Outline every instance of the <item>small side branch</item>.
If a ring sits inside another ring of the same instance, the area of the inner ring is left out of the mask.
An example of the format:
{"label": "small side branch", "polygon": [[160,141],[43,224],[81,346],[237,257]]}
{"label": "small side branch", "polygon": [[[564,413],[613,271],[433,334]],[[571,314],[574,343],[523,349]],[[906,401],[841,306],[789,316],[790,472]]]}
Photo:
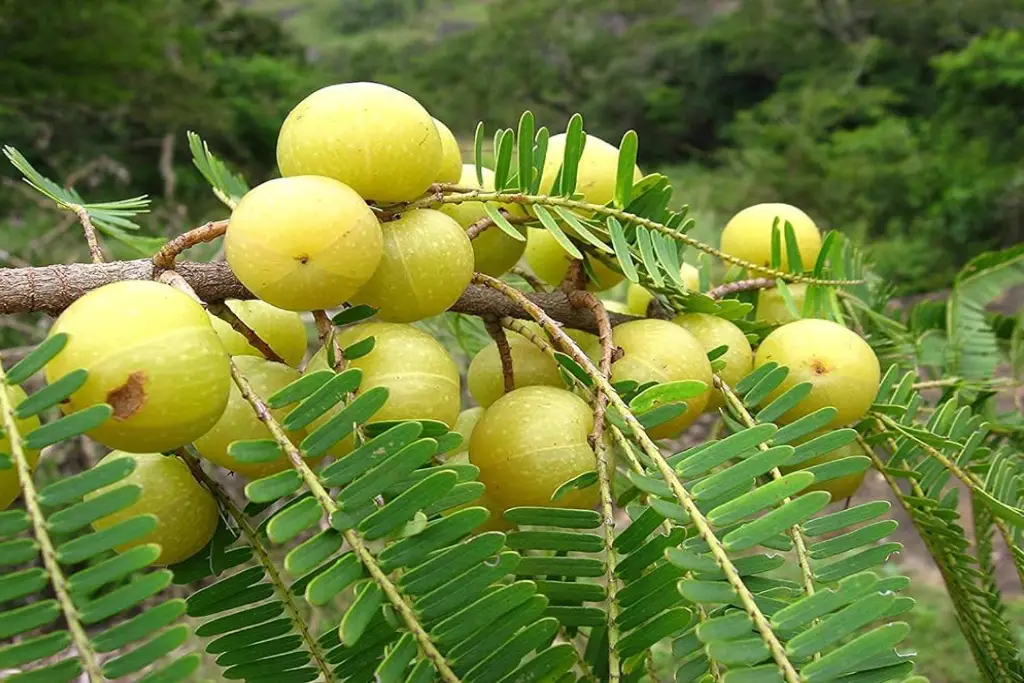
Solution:
{"label": "small side branch", "polygon": [[223,302],[215,302],[207,305],[208,311],[225,321],[245,338],[247,342],[255,348],[268,360],[284,364],[283,358],[278,354],[251,328],[247,325]]}
{"label": "small side branch", "polygon": [[207,243],[225,234],[228,226],[229,220],[211,221],[211,222],[182,234],[165,244],[153,257],[152,261],[155,266],[162,269],[169,270],[174,268],[177,256],[184,251],[200,243]]}
{"label": "small side branch", "polygon": [[537,292],[544,292],[548,291],[547,285],[542,281],[526,269],[515,265],[509,272],[525,280],[532,289]]}
{"label": "small side branch", "polygon": [[753,278],[720,285],[709,290],[706,294],[713,299],[720,299],[732,294],[745,291],[768,289],[776,287],[776,280],[769,278]]}
{"label": "small side branch", "polygon": [[510,344],[502,326],[496,317],[486,317],[484,320],[485,329],[494,341],[498,351],[502,369],[504,393],[509,393],[515,388],[513,363]]}
{"label": "small side branch", "polygon": [[87,211],[83,206],[76,204],[69,204],[68,207],[77,217],[83,228],[85,238],[87,242],[92,261],[94,263],[103,263],[105,260],[98,238],[96,230]]}

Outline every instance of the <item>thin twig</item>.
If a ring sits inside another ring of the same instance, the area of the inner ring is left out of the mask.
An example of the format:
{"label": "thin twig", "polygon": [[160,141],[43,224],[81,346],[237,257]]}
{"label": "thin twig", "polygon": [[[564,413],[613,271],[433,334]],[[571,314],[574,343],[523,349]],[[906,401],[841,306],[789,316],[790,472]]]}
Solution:
{"label": "thin twig", "polygon": [[201,243],[207,243],[225,234],[230,221],[226,220],[212,221],[182,234],[166,243],[152,258],[154,265],[159,268],[169,270],[174,268],[177,256],[187,249]]}
{"label": "thin twig", "polygon": [[97,237],[97,234],[87,210],[82,206],[78,204],[68,204],[67,206],[77,217],[83,228],[91,257],[93,263],[103,263],[105,259]]}
{"label": "thin twig", "polygon": [[713,299],[719,299],[734,293],[755,290],[767,289],[776,287],[776,280],[769,278],[754,278],[723,284],[709,290],[706,295]]}
{"label": "thin twig", "polygon": [[518,266],[514,266],[509,271],[509,273],[522,278],[535,292],[544,292],[548,291],[547,285],[533,274],[526,269]]}
{"label": "thin twig", "polygon": [[483,319],[486,330],[496,344],[501,364],[503,380],[503,385],[504,393],[509,393],[515,388],[513,363],[510,344],[502,326],[498,320],[492,316]]}
{"label": "thin twig", "polygon": [[241,334],[246,340],[251,345],[268,360],[284,364],[284,359],[277,353],[251,328],[247,325],[223,302],[215,302],[207,305],[208,311],[228,323],[233,329]]}
{"label": "thin twig", "polygon": [[344,371],[345,361],[341,347],[336,334],[334,334],[335,329],[332,321],[325,311],[321,310],[314,310],[313,316],[321,346],[325,348],[328,343],[332,343],[335,360],[332,369],[336,372]]}

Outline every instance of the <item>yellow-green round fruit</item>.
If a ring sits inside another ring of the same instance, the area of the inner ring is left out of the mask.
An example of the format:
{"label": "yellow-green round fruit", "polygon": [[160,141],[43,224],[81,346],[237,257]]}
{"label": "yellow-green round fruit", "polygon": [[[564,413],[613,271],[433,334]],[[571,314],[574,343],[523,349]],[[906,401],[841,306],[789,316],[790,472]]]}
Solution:
{"label": "yellow-green round fruit", "polygon": [[369,304],[378,310],[377,318],[390,322],[413,322],[442,313],[452,305],[466,289],[473,276],[473,248],[464,230],[451,217],[433,209],[419,209],[406,212],[399,218],[383,225],[383,256],[373,276],[351,299],[355,303]]}
{"label": "yellow-green round fruit", "polygon": [[249,191],[233,211],[225,239],[226,259],[233,273],[257,297],[277,307],[294,311],[332,308],[346,301],[371,278],[382,257],[381,227],[364,201],[348,186],[326,177],[298,176],[271,180]]}
{"label": "yellow-green round fruit", "polygon": [[[552,285],[559,285],[568,270],[571,258],[546,229],[530,228],[525,253],[526,260],[532,271],[542,280]],[[624,275],[587,255],[587,259],[597,278],[597,282],[588,280],[587,289],[591,291],[602,291],[610,288],[622,281]]]}
{"label": "yellow-green round fruit", "polygon": [[451,431],[460,434],[463,440],[459,447],[448,453],[442,456],[446,462],[453,463],[468,463],[468,452],[469,444],[472,432],[484,412],[484,407],[478,406],[462,410],[459,414]]}
{"label": "yellow-green round fruit", "polygon": [[553,502],[550,497],[562,484],[596,467],[595,455],[587,440],[593,424],[593,417],[589,404],[567,390],[546,386],[532,386],[515,390],[499,399],[487,409],[473,431],[469,451],[470,462],[480,468],[479,480],[485,484],[489,501],[495,506],[491,511],[498,515],[508,508],[520,506],[541,506],[571,508],[591,508],[598,499],[598,485],[570,493]]}
{"label": "yellow-green round fruit", "polygon": [[[758,294],[756,313],[756,319],[775,325],[780,325],[792,322],[796,319],[789,310],[779,289],[773,287],[766,289],[761,289]],[[807,285],[801,284],[792,284],[786,283],[798,311],[802,311],[806,295]]]}
{"label": "yellow-green round fruit", "polygon": [[[461,394],[459,373],[455,362],[440,343],[428,334],[410,325],[379,322],[368,322],[343,329],[336,338],[343,349],[370,336],[375,338],[374,348],[366,355],[347,362],[347,367],[358,368],[363,372],[357,395],[377,386],[385,387],[389,393],[386,403],[369,421],[373,422],[399,420],[438,420],[451,427],[459,415]],[[306,369],[307,373],[327,368],[327,354],[322,347],[310,360]],[[353,440],[347,439],[336,445],[329,453],[339,458],[351,449]],[[311,432],[339,411],[341,407],[335,407],[308,426]]]}
{"label": "yellow-green round fruit", "polygon": [[[5,510],[15,500],[20,496],[20,479],[14,464],[10,438],[6,433],[0,432],[0,453],[7,454],[11,461],[11,467],[4,469],[0,469],[0,511]],[[40,420],[36,415],[23,419],[14,419],[18,432],[23,437],[40,426]],[[15,408],[26,398],[26,393],[18,386],[12,386],[7,389],[7,395],[9,400]],[[32,471],[36,468],[40,454],[39,450],[24,449],[24,454]]]}
{"label": "yellow-green round fruit", "polygon": [[624,314],[628,315],[630,312],[628,305],[624,302],[614,300],[602,299],[601,301],[605,308],[608,312]]}
{"label": "yellow-green round fruit", "polygon": [[[646,316],[648,306],[653,297],[649,291],[638,284],[630,282],[627,289],[627,307],[630,314],[638,316]],[[693,291],[700,291],[699,269],[691,265],[685,263],[680,266],[680,273],[685,289]]]}
{"label": "yellow-green round fruit", "polygon": [[444,155],[441,136],[432,117],[414,98],[394,88],[378,83],[357,82],[327,86],[306,97],[288,115],[281,128],[277,143],[277,161],[283,176],[317,175],[333,178],[351,187],[365,200],[383,203],[410,201],[423,193],[439,177]]}
{"label": "yellow-green round fruit", "polygon": [[[821,235],[819,229],[810,217],[797,207],[782,203],[762,203],[745,208],[732,217],[724,228],[721,238],[721,249],[726,253],[757,265],[770,267],[773,222],[778,218],[780,231],[784,231],[785,222],[789,221],[793,227],[803,265],[808,268],[815,263],[821,246]],[[788,258],[786,254],[784,232],[782,232],[782,269],[788,268]]]}
{"label": "yellow-green round fruit", "polygon": [[[830,493],[833,502],[844,500],[854,495],[861,485],[867,473],[867,469],[863,471],[854,473],[821,482],[817,482],[808,487],[803,491],[826,491]],[[787,467],[780,467],[780,471],[785,474],[847,457],[861,455],[859,449],[852,444],[848,444],[832,451],[815,457],[801,463],[797,466]],[[819,435],[821,433],[806,437],[805,441]]]}
{"label": "yellow-green round fruit", "polygon": [[[492,226],[480,233],[472,241],[476,271],[498,278],[516,264],[526,248],[526,241],[514,239],[496,226]],[[446,204],[441,206],[440,210],[455,219],[464,229],[487,216],[483,202],[465,202],[460,204]],[[475,164],[466,164],[461,167],[461,175],[458,180],[459,186],[476,187],[492,190],[494,186],[494,173],[490,169],[482,168],[483,186],[477,181]],[[488,202],[496,208],[504,209],[514,216],[525,216],[522,208],[517,205]],[[526,228],[518,226],[518,230],[525,235]]]}
{"label": "yellow-green round fruit", "polygon": [[[593,135],[587,134],[577,173],[577,182],[575,192],[583,195],[585,201],[589,203],[603,205],[614,199],[618,164],[619,148]],[[566,134],[556,134],[549,139],[540,186],[540,194],[550,194],[556,176],[562,164],[566,142]],[[639,168],[634,166],[633,180],[634,184],[644,176]]]}
{"label": "yellow-green round fruit", "polygon": [[449,128],[440,120],[433,118],[434,123],[440,137],[442,152],[442,163],[435,182],[462,184],[460,180],[462,173],[462,163],[461,152],[456,138]]}
{"label": "yellow-green round fruit", "polygon": [[630,380],[643,384],[652,381],[663,383],[685,380],[697,380],[705,383],[709,389],[698,396],[688,399],[686,411],[677,417],[651,429],[648,433],[652,439],[672,438],[678,435],[702,413],[709,399],[713,385],[711,366],[702,343],[690,332],[668,321],[653,319],[645,319],[622,324],[613,328],[613,343],[622,349],[624,355],[612,364],[612,380],[616,382]]}
{"label": "yellow-green round fruit", "polygon": [[[278,308],[258,300],[225,300],[227,307],[289,365],[298,366],[304,358],[307,344],[306,330],[301,318],[297,313]],[[261,356],[261,353],[228,323],[216,315],[210,314],[211,322],[226,350],[232,356]]]}
{"label": "yellow-green round fruit", "polygon": [[[733,387],[752,370],[753,356],[751,346],[744,333],[732,322],[709,314],[699,313],[685,313],[674,318],[673,322],[689,332],[700,341],[707,352],[726,344],[728,350],[718,359],[725,362],[725,367],[718,373],[728,386]],[[714,389],[705,410],[715,410],[724,404],[724,396],[718,391]]]}
{"label": "yellow-green round fruit", "polygon": [[152,281],[118,281],[90,291],[70,305],[51,327],[50,336],[65,332],[70,336],[65,347],[45,368],[46,381],[51,384],[80,367],[88,372],[87,382],[60,405],[67,414],[101,403],[112,405],[113,416],[87,434],[110,448],[135,452],[166,451],[186,445],[210,429],[225,410],[231,385],[229,357],[212,326],[207,312],[189,296],[171,286]]}
{"label": "yellow-green round fruit", "polygon": [[880,380],[880,367],[878,359],[871,347],[856,333],[835,322],[819,319],[803,319],[779,327],[765,338],[755,354],[755,368],[772,361],[789,368],[789,373],[783,382],[768,398],[772,400],[797,384],[809,381],[812,385],[811,392],[806,398],[776,421],[781,424],[786,424],[826,406],[833,406],[839,411],[827,426],[837,427],[859,420],[869,409],[877,393]]}
{"label": "yellow-green round fruit", "polygon": [[[560,387],[564,386],[555,361],[527,339],[515,332],[504,331],[511,351],[514,388],[538,385]],[[504,381],[500,358],[496,343],[492,341],[478,352],[469,365],[467,376],[467,382],[470,393],[480,406],[488,407],[504,394]]]}
{"label": "yellow-green round fruit", "polygon": [[99,532],[134,516],[148,514],[156,516],[157,526],[153,531],[140,538],[117,547],[117,551],[122,553],[139,545],[158,544],[162,550],[155,564],[170,565],[184,561],[198,552],[209,543],[217,526],[218,514],[217,506],[211,493],[194,479],[186,464],[177,458],[156,453],[133,453],[113,451],[100,460],[100,464],[123,458],[132,458],[136,463],[136,469],[121,481],[86,495],[87,500],[126,485],[135,485],[141,489],[138,500],[125,508],[98,520],[91,525]]}
{"label": "yellow-green round fruit", "polygon": [[[232,457],[228,451],[229,445],[235,441],[273,438],[269,428],[259,420],[249,403],[244,399],[236,386],[232,386],[230,399],[226,410],[215,426],[193,443],[202,456],[218,465],[250,479],[260,478],[290,468],[291,462],[283,455],[274,461],[263,463],[242,463]],[[302,376],[298,370],[283,364],[252,356],[235,357],[235,364],[257,395],[265,399]],[[270,411],[279,424],[295,406],[288,406]],[[288,433],[290,440],[297,446],[307,432],[301,429]]]}

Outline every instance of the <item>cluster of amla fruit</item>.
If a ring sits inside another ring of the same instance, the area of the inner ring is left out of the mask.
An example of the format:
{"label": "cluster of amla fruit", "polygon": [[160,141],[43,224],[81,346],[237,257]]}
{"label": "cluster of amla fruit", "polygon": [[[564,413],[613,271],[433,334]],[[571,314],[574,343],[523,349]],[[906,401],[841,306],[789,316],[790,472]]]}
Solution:
{"label": "cluster of amla fruit", "polygon": [[[119,514],[95,523],[101,529],[128,515],[152,513],[160,520],[156,530],[139,543],[160,543],[164,565],[185,560],[208,543],[216,526],[217,510],[211,494],[194,480],[182,461],[165,454],[191,443],[203,457],[248,479],[263,477],[291,466],[286,459],[257,464],[238,462],[227,450],[231,442],[271,437],[231,378],[230,357],[258,396],[267,397],[307,373],[328,367],[323,347],[300,370],[308,339],[299,312],[364,302],[377,309],[376,320],[343,328],[336,337],[342,349],[373,336],[372,351],[346,363],[363,371],[359,393],[382,385],[390,396],[373,420],[437,420],[465,436],[464,457],[479,467],[492,524],[500,527],[503,510],[520,505],[592,506],[597,486],[550,500],[559,485],[595,468],[595,455],[588,442],[594,417],[587,403],[563,384],[552,360],[526,339],[509,331],[516,389],[503,395],[502,369],[493,343],[472,360],[468,386],[479,407],[462,411],[458,366],[438,341],[410,323],[441,313],[456,301],[477,271],[500,277],[523,257],[540,278],[557,285],[569,268],[569,257],[545,230],[530,229],[526,244],[492,228],[470,242],[465,228],[487,215],[480,201],[407,211],[382,224],[374,211],[383,206],[417,199],[436,181],[479,187],[475,167],[462,164],[455,136],[409,95],[373,82],[325,87],[300,102],[284,121],[277,146],[281,176],[249,191],[233,211],[224,241],[228,266],[257,299],[226,303],[284,362],[268,361],[241,335],[182,291],[155,281],[124,281],[102,286],[80,297],[60,315],[50,334],[67,333],[67,346],[44,370],[51,384],[80,367],[89,372],[86,382],[61,405],[66,413],[107,402],[114,415],[88,435],[114,451],[105,458],[132,457],[138,465],[126,482],[142,486],[141,500]],[[614,342],[624,353],[613,365],[613,381],[662,382],[696,378],[710,389],[689,402],[685,413],[651,431],[652,438],[675,437],[702,412],[723,405],[713,389],[708,350],[727,344],[721,377],[733,383],[761,362],[776,361],[792,368],[783,390],[803,380],[815,385],[810,397],[781,420],[790,420],[826,404],[841,407],[832,426],[850,423],[866,411],[878,385],[878,362],[865,342],[839,324],[805,319],[779,328],[762,343],[755,356],[744,334],[732,322],[702,314],[683,314],[672,320],[638,320],[615,327]],[[758,205],[732,219],[722,241],[738,230],[742,239],[726,249],[765,266],[772,222],[782,206],[796,228],[803,258],[813,259],[821,242],[816,226],[799,211],[784,205]],[[589,203],[603,204],[613,199],[618,152],[614,146],[588,135],[578,171],[578,190]],[[549,190],[558,171],[566,138],[551,137],[540,192]],[[590,289],[600,291],[619,283],[623,275],[592,260]],[[0,478],[0,509],[10,504],[19,488],[12,472]],[[595,357],[599,349],[595,337],[574,331],[577,342]],[[629,306],[646,308],[651,293],[633,288]],[[334,411],[289,436],[295,443],[332,416]],[[354,446],[351,436],[326,455],[343,458]],[[756,254],[741,251],[766,231]],[[691,288],[698,287],[693,269],[683,272]],[[510,215],[524,216],[522,206],[505,206]],[[488,188],[494,176],[485,170],[483,187]]]}

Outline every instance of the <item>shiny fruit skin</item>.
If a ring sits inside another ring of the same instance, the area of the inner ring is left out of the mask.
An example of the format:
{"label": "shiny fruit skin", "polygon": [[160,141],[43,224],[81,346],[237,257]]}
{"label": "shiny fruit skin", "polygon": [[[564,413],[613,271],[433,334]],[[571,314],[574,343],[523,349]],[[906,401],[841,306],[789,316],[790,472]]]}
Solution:
{"label": "shiny fruit skin", "polygon": [[[278,308],[258,300],[228,300],[224,302],[231,311],[263,340],[289,365],[295,367],[301,363],[305,355],[307,344],[306,329],[299,314]],[[232,356],[261,356],[262,354],[228,323],[215,315],[210,314],[211,323],[228,353]]]}
{"label": "shiny fruit skin", "polygon": [[[500,277],[516,264],[526,249],[526,240],[516,240],[494,225],[480,233],[472,241],[476,271],[495,277]],[[440,210],[455,219],[464,229],[487,216],[483,202],[465,202],[458,204],[446,204],[441,206]],[[477,180],[475,165],[467,164],[461,167],[461,175],[457,182],[461,186],[494,190],[494,172],[486,168],[481,169],[484,181],[482,187]],[[489,202],[494,207],[504,209],[514,216],[525,216],[523,209],[518,205]],[[525,235],[526,227],[517,226],[518,230]]]}
{"label": "shiny fruit skin", "polygon": [[[725,344],[729,348],[719,359],[725,361],[725,366],[718,374],[729,387],[734,388],[741,379],[751,372],[753,365],[753,352],[745,334],[732,322],[709,314],[699,313],[686,313],[675,317],[672,322],[689,331],[703,346],[707,352]],[[719,391],[713,390],[705,410],[715,410],[724,405],[724,398]]]}
{"label": "shiny fruit skin", "polygon": [[[785,220],[792,224],[797,241],[802,263],[805,268],[812,267],[816,260],[822,243],[820,231],[811,218],[797,207],[782,203],[762,203],[745,208],[733,216],[724,228],[721,238],[721,249],[726,253],[761,266],[770,267],[771,261],[772,225],[778,216],[780,231],[784,231]],[[784,270],[788,268],[788,258],[786,254],[784,232],[782,232],[782,252],[781,265]]]}
{"label": "shiny fruit skin", "polygon": [[357,82],[327,86],[307,96],[288,115],[281,128],[277,143],[277,161],[283,176],[317,175],[333,178],[349,186],[365,200],[386,203],[409,201],[423,194],[438,177],[444,156],[441,136],[432,117],[414,98],[394,88],[378,83]]}
{"label": "shiny fruit skin", "polygon": [[622,324],[613,328],[613,343],[623,350],[623,356],[612,364],[612,382],[628,380],[644,383],[654,381],[661,383],[685,380],[703,381],[709,389],[698,396],[688,399],[686,411],[672,420],[650,429],[648,433],[652,439],[673,438],[690,425],[703,411],[710,397],[713,384],[711,366],[702,343],[691,333],[679,326],[667,321],[654,319],[645,319]]}
{"label": "shiny fruit skin", "polygon": [[773,361],[789,368],[789,373],[780,386],[768,397],[770,401],[799,383],[811,382],[813,386],[810,394],[799,404],[775,421],[781,424],[786,424],[826,406],[833,406],[839,411],[828,427],[838,427],[859,420],[869,409],[877,393],[880,380],[880,366],[876,355],[866,341],[852,331],[834,322],[820,319],[803,319],[779,327],[763,340],[755,355],[754,368]]}
{"label": "shiny fruit skin", "polygon": [[100,460],[99,465],[120,458],[133,458],[137,466],[130,475],[116,483],[85,496],[87,500],[124,485],[135,485],[141,488],[140,498],[130,506],[93,522],[93,528],[100,531],[137,515],[152,514],[157,518],[157,527],[146,536],[115,548],[120,553],[138,546],[153,543],[161,545],[161,553],[154,564],[171,565],[184,561],[198,552],[209,543],[217,526],[218,510],[212,494],[194,479],[186,464],[177,458],[156,453],[132,453],[113,451]]}
{"label": "shiny fruit skin", "polygon": [[[867,470],[820,482],[816,482],[807,488],[803,492],[820,491],[826,491],[831,494],[833,503],[852,497],[860,487],[866,475],[868,470]],[[801,463],[797,466],[787,467],[780,467],[781,474],[786,474],[843,458],[861,455],[859,449],[852,444],[848,444],[832,451],[815,457]],[[820,433],[804,439],[809,440]]]}
{"label": "shiny fruit skin", "polygon": [[[619,151],[617,147],[593,135],[587,134],[577,173],[577,180],[575,192],[582,195],[587,203],[603,205],[613,200],[615,195]],[[566,143],[566,133],[550,136],[540,185],[540,194],[550,194],[556,177],[563,161]],[[640,169],[634,166],[633,184],[642,179],[643,175]]]}
{"label": "shiny fruit skin", "polygon": [[555,501],[550,497],[560,485],[581,474],[596,469],[596,459],[587,439],[593,425],[593,415],[587,403],[569,391],[547,386],[532,386],[514,390],[499,399],[487,409],[473,431],[469,451],[470,462],[480,468],[479,480],[487,487],[487,497],[494,506],[491,513],[498,514],[509,508],[520,506],[540,506],[570,508],[591,508],[598,500],[598,485],[572,492]]}
{"label": "shiny fruit skin", "polygon": [[397,219],[383,225],[383,255],[377,269],[367,283],[351,298],[352,302],[368,304],[378,309],[377,318],[389,322],[415,322],[444,312],[460,297],[472,279],[474,255],[472,245],[465,232],[451,217],[433,209],[418,209],[406,212]]}
{"label": "shiny fruit skin", "polygon": [[[776,325],[780,325],[792,322],[796,319],[789,310],[779,289],[773,288],[761,289],[758,294],[755,319]],[[786,283],[798,311],[802,311],[806,295],[807,285],[795,283]]]}
{"label": "shiny fruit skin", "polygon": [[231,385],[229,357],[212,326],[207,312],[192,298],[171,286],[152,281],[121,281],[98,287],[75,301],[58,317],[49,334],[69,333],[66,346],[45,368],[46,381],[51,384],[80,367],[89,371],[87,382],[60,406],[66,414],[100,403],[108,403],[115,409],[112,417],[87,434],[110,448],[134,452],[165,451],[186,445],[210,429],[225,410]]}
{"label": "shiny fruit skin", "polygon": [[[527,262],[534,274],[544,281],[554,286],[560,283],[568,270],[571,258],[546,229],[529,228],[525,256]],[[590,291],[602,291],[613,287],[623,280],[624,275],[606,266],[602,262],[587,256],[588,261],[597,277],[597,282],[588,279],[586,288]]]}
{"label": "shiny fruit skin", "polygon": [[[653,297],[649,291],[638,284],[630,282],[627,289],[627,303],[628,313],[637,316],[646,316],[648,306]],[[684,263],[680,268],[680,274],[684,284],[684,289],[692,291],[700,291],[700,281],[699,270],[692,265]]]}
{"label": "shiny fruit skin", "polygon": [[[237,387],[233,385],[227,408],[218,423],[201,437],[195,440],[194,445],[202,456],[218,465],[249,479],[261,478],[290,468],[292,463],[283,455],[274,461],[264,463],[243,463],[236,460],[229,454],[228,447],[233,441],[244,440],[269,439],[273,438],[268,428],[258,418],[250,405],[242,396]],[[299,371],[286,365],[251,356],[235,357],[235,364],[257,395],[264,399],[301,377]],[[270,411],[279,423],[295,406],[287,406]],[[294,444],[299,444],[307,432],[303,429],[287,433]]]}
{"label": "shiny fruit skin", "polygon": [[[564,384],[559,373],[556,362],[526,338],[514,332],[504,331],[511,351],[514,383],[515,388],[538,385],[543,385],[562,388]],[[504,394],[504,381],[500,358],[496,343],[492,341],[481,349],[472,360],[468,368],[467,382],[470,393],[478,404],[486,408],[492,404]]]}
{"label": "shiny fruit skin", "polygon": [[[7,454],[11,461],[11,466],[6,469],[0,469],[0,511],[4,510],[21,495],[18,472],[13,457],[9,435],[0,432],[0,453]],[[14,418],[18,432],[24,438],[27,434],[40,426],[40,420],[36,415],[23,419]],[[10,386],[7,390],[8,398],[15,409],[27,397],[25,392],[20,386]],[[29,464],[30,470],[34,472],[38,463],[40,451],[36,450],[22,449]]]}
{"label": "shiny fruit skin", "polygon": [[346,301],[371,278],[381,259],[383,240],[379,223],[364,201],[348,186],[329,178],[313,176],[297,176],[270,180],[249,191],[233,211],[225,239],[225,254],[232,272],[257,297],[278,308],[295,311],[332,308]]}
{"label": "shiny fruit skin", "polygon": [[435,182],[448,183],[461,183],[460,178],[462,174],[462,163],[461,152],[456,138],[449,128],[440,120],[432,118],[439,135],[442,149],[442,162]]}

